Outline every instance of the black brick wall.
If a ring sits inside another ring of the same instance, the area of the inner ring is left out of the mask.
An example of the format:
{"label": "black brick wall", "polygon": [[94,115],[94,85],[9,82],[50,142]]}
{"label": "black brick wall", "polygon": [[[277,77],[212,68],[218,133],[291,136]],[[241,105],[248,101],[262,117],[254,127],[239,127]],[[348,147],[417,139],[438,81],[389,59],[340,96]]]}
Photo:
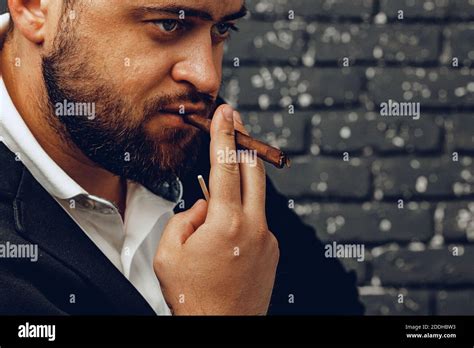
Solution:
{"label": "black brick wall", "polygon": [[[474,0],[247,0],[251,14],[228,44],[224,74],[223,95],[243,112],[246,123],[253,135],[284,149],[294,156],[292,169],[281,171],[269,167],[268,171],[278,188],[295,202],[295,209],[307,223],[315,227],[322,241],[344,243],[364,243],[366,252],[365,262],[342,258],[344,265],[357,272],[361,297],[367,308],[367,314],[400,315],[455,314],[474,314],[474,68]],[[382,117],[379,111],[380,103],[389,99],[421,103],[421,117],[417,120],[407,117]],[[349,67],[343,66],[344,58],[349,58]],[[397,205],[401,198],[404,204],[403,210]],[[453,58],[457,58],[458,66],[452,66]],[[346,151],[349,157],[347,162],[342,159]],[[290,106],[294,106],[294,114],[290,113]],[[401,9],[404,19],[398,18]]]}

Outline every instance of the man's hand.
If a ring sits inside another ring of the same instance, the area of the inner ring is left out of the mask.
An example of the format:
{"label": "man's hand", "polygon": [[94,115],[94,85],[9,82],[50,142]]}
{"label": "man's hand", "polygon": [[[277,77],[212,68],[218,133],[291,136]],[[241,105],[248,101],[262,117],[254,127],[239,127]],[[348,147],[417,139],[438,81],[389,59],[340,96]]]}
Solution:
{"label": "man's hand", "polygon": [[190,209],[173,217],[165,228],[154,262],[154,270],[160,282],[164,296],[173,313],[177,315],[261,315],[267,313],[274,282],[279,256],[278,244],[275,237],[268,229],[265,213],[265,170],[261,160],[256,163],[222,163],[219,151],[236,151],[234,129],[245,132],[239,114],[226,104],[217,109],[212,121],[210,154],[211,160],[211,169],[209,182],[210,194],[209,202],[200,200]]}

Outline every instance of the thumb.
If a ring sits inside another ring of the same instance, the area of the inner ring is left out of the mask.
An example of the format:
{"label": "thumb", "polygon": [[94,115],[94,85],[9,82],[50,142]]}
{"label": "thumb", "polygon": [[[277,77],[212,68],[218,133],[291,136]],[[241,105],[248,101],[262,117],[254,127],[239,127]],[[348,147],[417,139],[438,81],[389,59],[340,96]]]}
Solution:
{"label": "thumb", "polygon": [[181,245],[185,243],[186,241],[205,221],[207,213],[207,202],[201,198],[189,209],[172,217],[168,223],[163,233],[162,240],[165,244],[169,242]]}

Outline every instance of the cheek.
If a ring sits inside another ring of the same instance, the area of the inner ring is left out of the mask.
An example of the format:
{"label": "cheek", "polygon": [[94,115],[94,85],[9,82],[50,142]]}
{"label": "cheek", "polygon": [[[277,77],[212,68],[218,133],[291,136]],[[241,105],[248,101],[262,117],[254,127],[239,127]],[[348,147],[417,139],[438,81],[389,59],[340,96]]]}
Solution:
{"label": "cheek", "polygon": [[142,106],[145,101],[155,96],[163,93],[163,86],[166,81],[171,68],[165,62],[166,58],[162,59],[152,55],[148,56],[124,56],[116,59],[114,63],[109,66],[108,72],[111,83],[115,85],[116,90],[120,91],[121,95],[132,103],[137,107]]}
{"label": "cheek", "polygon": [[95,63],[101,76],[112,84],[116,90],[120,91],[125,96],[131,97],[132,101],[139,103],[151,95],[155,95],[160,88],[162,83],[166,81],[172,66],[169,52],[162,50],[157,51],[156,45],[147,40],[138,40],[139,35],[135,33],[131,33],[122,39],[117,38],[112,44],[109,39],[103,38],[107,41],[96,40],[96,42],[102,42],[94,48],[97,59]]}

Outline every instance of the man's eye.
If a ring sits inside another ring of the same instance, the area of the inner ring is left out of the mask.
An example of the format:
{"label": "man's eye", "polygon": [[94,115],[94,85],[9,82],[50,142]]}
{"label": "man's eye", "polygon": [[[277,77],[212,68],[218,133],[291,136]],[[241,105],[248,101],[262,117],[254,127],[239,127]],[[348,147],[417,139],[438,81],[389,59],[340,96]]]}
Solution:
{"label": "man's eye", "polygon": [[152,22],[157,26],[163,31],[170,33],[180,29],[180,25],[181,27],[183,25],[177,20],[169,19],[165,19],[167,20],[156,20]]}
{"label": "man's eye", "polygon": [[236,31],[240,30],[233,24],[231,23],[219,23],[214,26],[215,30],[218,35],[223,36],[227,35],[231,30]]}

